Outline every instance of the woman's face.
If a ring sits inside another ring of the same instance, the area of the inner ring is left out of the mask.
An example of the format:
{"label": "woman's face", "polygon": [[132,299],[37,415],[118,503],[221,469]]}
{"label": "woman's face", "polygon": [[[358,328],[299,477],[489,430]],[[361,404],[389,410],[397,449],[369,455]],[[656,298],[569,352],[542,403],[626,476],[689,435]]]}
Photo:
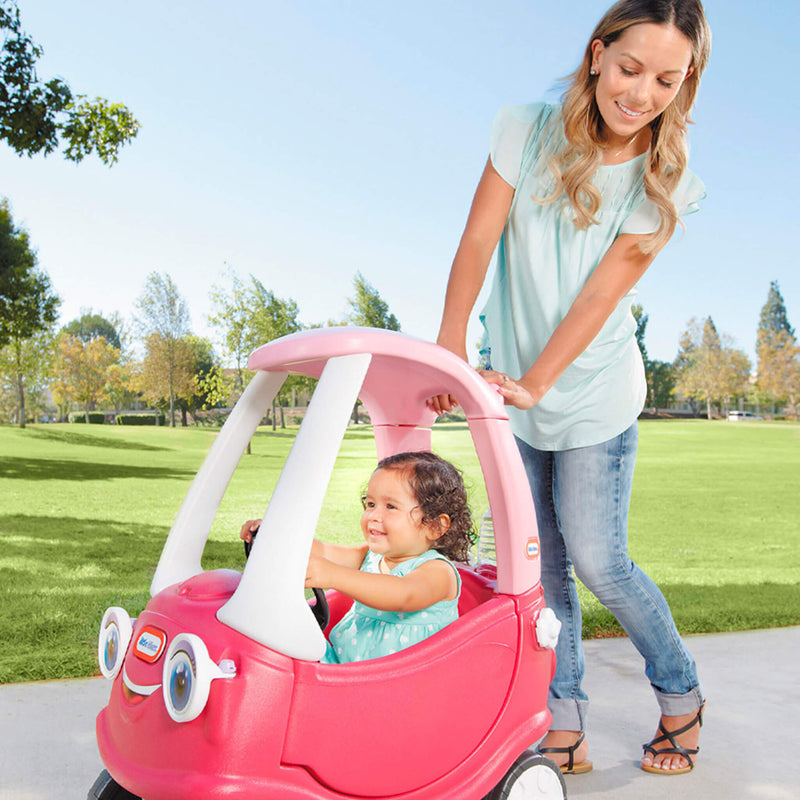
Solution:
{"label": "woman's face", "polygon": [[683,82],[691,72],[691,45],[687,37],[672,25],[642,23],[629,28],[616,40],[607,46],[597,39],[592,44],[592,68],[598,73],[595,90],[596,102],[606,126],[609,142],[613,144],[628,141],[645,126],[658,117],[676,96]]}

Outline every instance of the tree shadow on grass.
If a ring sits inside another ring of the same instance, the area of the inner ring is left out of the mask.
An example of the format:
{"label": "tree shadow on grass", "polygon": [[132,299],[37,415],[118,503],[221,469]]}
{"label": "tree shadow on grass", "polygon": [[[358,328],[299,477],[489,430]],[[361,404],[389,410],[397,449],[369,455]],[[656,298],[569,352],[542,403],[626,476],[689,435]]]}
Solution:
{"label": "tree shadow on grass", "polygon": [[64,444],[113,449],[143,451],[157,451],[166,452],[170,448],[119,438],[112,438],[73,431],[69,431],[61,429],[53,429],[38,427],[30,427],[29,435],[46,440]]}
{"label": "tree shadow on grass", "polygon": [[[150,598],[149,587],[168,532],[165,526],[71,517],[14,515],[0,515],[0,639],[6,646],[0,650],[0,683],[97,675],[97,636],[103,613],[110,605],[122,606],[133,618],[140,613]],[[235,535],[230,542],[209,541],[203,556],[203,568],[208,569],[223,567],[241,569],[245,559],[241,543]]]}
{"label": "tree shadow on grass", "polygon": [[183,478],[191,477],[196,473],[192,470],[170,467],[160,467],[114,464],[81,460],[11,457],[0,460],[0,478],[17,479],[29,481],[60,480],[80,481],[107,480],[118,478],[132,478],[156,480]]}

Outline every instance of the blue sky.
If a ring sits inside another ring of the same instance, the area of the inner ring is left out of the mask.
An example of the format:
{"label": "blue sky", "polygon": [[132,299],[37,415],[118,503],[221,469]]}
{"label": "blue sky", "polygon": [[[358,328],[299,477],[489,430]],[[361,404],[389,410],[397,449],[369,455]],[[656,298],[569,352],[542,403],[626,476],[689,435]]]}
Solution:
{"label": "blue sky", "polygon": [[[125,102],[143,124],[139,136],[111,170],[92,158],[76,166],[59,156],[19,158],[6,146],[0,147],[0,195],[9,199],[16,222],[25,226],[62,301],[62,322],[74,319],[84,307],[129,318],[149,272],[169,272],[190,305],[194,331],[208,336],[209,288],[222,280],[226,263],[244,278],[251,272],[280,297],[295,299],[306,325],[344,316],[356,270],[374,284],[408,333],[428,339],[436,336],[448,271],[487,152],[491,121],[499,105],[557,98],[555,80],[574,68],[607,0],[492,0],[407,0],[401,4],[370,0],[242,0],[225,4],[203,0],[141,0],[130,4],[100,0],[19,0],[25,30],[46,50],[38,71],[42,77],[62,76],[76,92]],[[796,33],[800,26],[800,2],[777,0],[762,6],[741,0],[707,0],[705,5],[714,36],[712,58],[702,83],[691,135],[691,167],[706,182],[708,197],[640,283],[640,299],[650,317],[646,342],[651,357],[672,360],[688,318],[709,316],[753,358],[758,316],[772,279],[779,281],[791,321],[800,329],[800,278],[795,251],[798,107]],[[472,323],[470,341],[478,341],[478,324]]]}

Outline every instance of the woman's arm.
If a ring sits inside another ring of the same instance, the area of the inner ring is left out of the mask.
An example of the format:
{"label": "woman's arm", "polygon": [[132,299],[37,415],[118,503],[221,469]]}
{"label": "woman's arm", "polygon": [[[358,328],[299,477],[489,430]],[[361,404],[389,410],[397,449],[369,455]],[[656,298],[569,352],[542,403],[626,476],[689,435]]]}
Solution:
{"label": "woman's arm", "polygon": [[640,279],[653,261],[655,254],[643,254],[638,245],[644,236],[622,233],[614,242],[587,281],[564,318],[553,333],[543,351],[528,371],[518,380],[507,379],[498,372],[485,372],[484,377],[490,382],[501,386],[500,391],[507,403],[522,409],[533,407],[555,383],[564,371],[591,343],[621,300]]}
{"label": "woman's arm", "polygon": [[442,560],[428,561],[404,576],[398,576],[368,573],[334,563],[312,553],[307,572],[306,588],[314,586],[325,589],[335,589],[361,603],[375,609],[396,612],[412,612],[422,610],[440,601],[454,599],[458,592],[458,583],[453,567]]}
{"label": "woman's arm", "polygon": [[[451,268],[446,294],[443,315],[437,342],[468,362],[466,347],[467,324],[473,308],[482,287],[492,255],[506,223],[513,199],[514,189],[502,179],[488,159],[474,196],[467,222]],[[443,395],[432,399],[431,405],[437,413],[451,410],[456,403],[449,395]]]}

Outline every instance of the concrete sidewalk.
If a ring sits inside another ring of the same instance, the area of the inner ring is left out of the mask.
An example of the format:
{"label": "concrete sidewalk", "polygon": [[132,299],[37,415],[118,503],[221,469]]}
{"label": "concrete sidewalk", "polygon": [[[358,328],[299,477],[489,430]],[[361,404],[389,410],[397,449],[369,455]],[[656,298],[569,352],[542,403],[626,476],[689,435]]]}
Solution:
{"label": "concrete sidewalk", "polygon": [[[637,766],[642,743],[652,738],[659,717],[655,700],[643,673],[641,660],[627,638],[587,641],[587,665],[586,687],[593,700],[588,735],[594,771],[582,776],[567,776],[568,797],[589,800],[797,800],[800,796],[800,762],[791,741],[797,741],[797,710],[800,691],[800,627],[687,637],[687,643],[696,658],[709,701],[697,769],[691,775],[666,777],[645,774]],[[0,686],[0,800],[83,800],[102,766],[95,745],[94,718],[107,701],[109,686],[103,678]]]}

